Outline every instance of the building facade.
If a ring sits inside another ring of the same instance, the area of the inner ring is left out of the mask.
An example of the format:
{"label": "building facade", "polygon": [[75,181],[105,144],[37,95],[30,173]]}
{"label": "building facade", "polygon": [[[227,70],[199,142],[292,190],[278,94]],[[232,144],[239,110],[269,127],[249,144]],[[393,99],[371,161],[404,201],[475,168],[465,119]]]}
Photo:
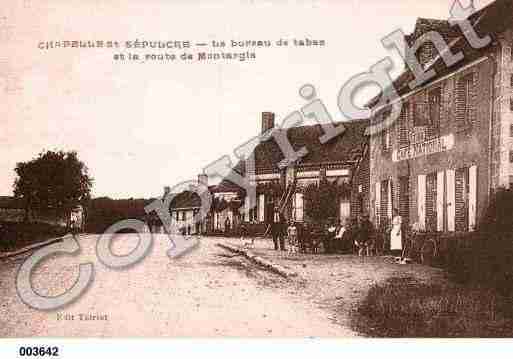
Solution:
{"label": "building facade", "polygon": [[[312,220],[308,215],[308,203],[306,192],[312,187],[324,181],[336,189],[336,194],[327,206],[336,207],[329,219],[327,214],[325,219],[338,220],[353,219],[362,214],[368,213],[369,170],[368,137],[364,134],[369,121],[362,121],[344,122],[345,132],[323,144],[319,140],[324,133],[321,125],[304,126],[285,129],[275,129],[275,131],[286,131],[286,135],[295,151],[305,147],[308,153],[297,161],[287,166],[281,166],[285,157],[275,139],[270,136],[256,146],[252,154],[255,169],[250,173],[245,173],[256,187],[256,206],[249,208],[249,200],[243,200],[244,211],[241,221],[263,225],[272,222],[275,208],[281,205],[286,219],[298,222],[307,222]],[[275,127],[275,115],[265,111],[262,115],[262,135]],[[237,170],[244,174],[244,163],[240,163]]]}
{"label": "building facade", "polygon": [[[413,89],[407,85],[414,77],[408,69],[395,81],[394,86],[400,97],[402,108],[399,118],[389,127],[372,135],[370,141],[370,195],[371,219],[378,226],[386,226],[391,222],[393,208],[397,209],[405,221],[410,224],[416,223],[422,230],[445,232],[466,232],[475,230],[487,206],[491,193],[499,187],[509,187],[513,181],[513,50],[512,23],[513,5],[511,0],[499,0],[473,15],[470,22],[480,19],[475,28],[479,36],[489,35],[492,41],[485,48],[473,49],[466,40],[464,35],[446,22],[441,20],[419,19],[413,33],[407,36],[407,43],[411,44],[431,30],[442,34],[447,43],[459,38],[451,49],[452,53],[463,52],[464,59],[448,69],[431,44],[421,46],[416,55],[425,70],[434,69],[438,75],[421,86]],[[372,123],[376,124],[384,121],[390,116],[392,103],[381,103],[378,98],[370,104],[373,111]]]}

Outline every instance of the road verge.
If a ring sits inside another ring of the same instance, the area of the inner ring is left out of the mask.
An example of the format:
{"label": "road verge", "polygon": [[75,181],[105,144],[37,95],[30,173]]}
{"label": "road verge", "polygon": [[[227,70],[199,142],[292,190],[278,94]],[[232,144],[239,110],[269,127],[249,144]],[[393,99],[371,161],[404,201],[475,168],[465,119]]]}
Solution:
{"label": "road verge", "polygon": [[58,242],[62,242],[65,237],[68,237],[66,236],[62,236],[64,237],[60,237],[51,239],[33,244],[14,251],[8,252],[0,252],[0,260],[2,260],[19,255],[23,254],[27,252],[31,251],[50,245]]}
{"label": "road verge", "polygon": [[286,278],[295,277],[299,274],[286,268],[280,265],[273,263],[266,259],[256,255],[249,250],[238,247],[233,245],[222,243],[217,243],[217,246],[234,253],[240,254],[255,263],[266,268],[275,273]]}

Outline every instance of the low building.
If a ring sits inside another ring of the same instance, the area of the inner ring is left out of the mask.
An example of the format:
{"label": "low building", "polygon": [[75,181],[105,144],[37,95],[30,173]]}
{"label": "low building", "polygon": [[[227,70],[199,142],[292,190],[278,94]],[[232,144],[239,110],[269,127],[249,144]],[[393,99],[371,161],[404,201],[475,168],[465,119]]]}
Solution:
{"label": "low building", "polygon": [[[286,135],[295,150],[305,147],[308,153],[297,162],[281,169],[280,162],[286,158],[273,137],[260,143],[254,150],[255,173],[249,175],[251,181],[255,183],[257,191],[257,205],[253,210],[246,209],[247,216],[244,220],[262,223],[268,223],[272,221],[274,207],[279,204],[284,191],[294,183],[294,186],[290,201],[285,210],[286,217],[298,222],[309,221],[307,208],[308,204],[305,200],[305,193],[311,185],[325,180],[341,189],[336,197],[331,199],[338,209],[332,219],[339,220],[354,218],[363,213],[368,211],[367,204],[369,184],[368,179],[368,158],[367,154],[368,140],[365,131],[369,123],[367,120],[344,122],[345,131],[325,144],[321,144],[320,139],[324,133],[321,125],[314,125],[281,129],[277,131],[286,131]],[[274,113],[263,113],[262,120],[262,133],[274,128]]]}
{"label": "low building", "polygon": [[[184,191],[174,195],[170,205],[171,224],[171,228],[174,228],[178,232],[184,235],[201,234],[204,230],[202,223],[196,223],[195,216],[200,212],[201,206],[201,198],[193,191]],[[169,194],[169,187],[165,187],[164,198]]]}
{"label": "low building", "polygon": [[[321,144],[319,139],[324,133],[321,125],[304,126],[277,130],[286,132],[287,137],[295,150],[305,146],[308,153],[298,161],[285,167],[280,167],[280,163],[286,158],[274,138],[266,135],[251,153],[254,164],[254,172],[246,173],[245,162],[241,161],[234,170],[247,177],[256,188],[256,205],[250,209],[249,201],[244,197],[245,192],[235,185],[225,180],[219,185],[210,188],[215,198],[221,198],[225,204],[219,208],[213,208],[214,230],[224,230],[226,218],[233,228],[242,221],[249,223],[257,227],[259,232],[265,231],[267,224],[272,222],[275,208],[283,204],[283,211],[287,220],[299,222],[311,221],[308,215],[308,202],[305,198],[305,192],[312,185],[325,181],[340,189],[330,201],[331,208],[336,207],[332,220],[354,219],[358,216],[368,212],[369,174],[369,163],[368,140],[365,131],[369,122],[365,120],[344,123],[346,129],[344,133],[334,138],[327,143]],[[275,115],[265,111],[262,115],[262,134],[275,127]],[[326,220],[331,218],[326,214]],[[288,198],[285,204],[284,198]],[[287,194],[289,188],[291,193]]]}

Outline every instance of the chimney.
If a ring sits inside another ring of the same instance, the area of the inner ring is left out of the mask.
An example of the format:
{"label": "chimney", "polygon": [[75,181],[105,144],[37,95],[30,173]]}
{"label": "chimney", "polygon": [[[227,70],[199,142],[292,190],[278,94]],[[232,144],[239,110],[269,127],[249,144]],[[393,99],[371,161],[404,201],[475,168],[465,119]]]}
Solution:
{"label": "chimney", "polygon": [[263,112],[262,115],[262,131],[261,133],[263,134],[269,130],[275,127],[275,114],[272,112]]}
{"label": "chimney", "polygon": [[169,186],[165,186],[164,189],[164,193],[163,198],[165,198],[170,192],[171,188]]}
{"label": "chimney", "polygon": [[206,174],[202,173],[198,174],[198,183],[199,185],[203,185],[207,187],[208,187],[208,176]]}

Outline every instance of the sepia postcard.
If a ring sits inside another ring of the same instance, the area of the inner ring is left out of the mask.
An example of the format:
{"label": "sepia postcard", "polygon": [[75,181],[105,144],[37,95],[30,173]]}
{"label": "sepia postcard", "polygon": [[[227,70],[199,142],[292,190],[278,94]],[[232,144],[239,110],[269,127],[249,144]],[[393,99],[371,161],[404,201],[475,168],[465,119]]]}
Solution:
{"label": "sepia postcard", "polygon": [[[346,338],[513,338],[513,0],[211,0],[108,0],[12,0],[0,7],[0,338],[260,338]],[[60,345],[26,345],[18,341],[17,357],[60,356]]]}

